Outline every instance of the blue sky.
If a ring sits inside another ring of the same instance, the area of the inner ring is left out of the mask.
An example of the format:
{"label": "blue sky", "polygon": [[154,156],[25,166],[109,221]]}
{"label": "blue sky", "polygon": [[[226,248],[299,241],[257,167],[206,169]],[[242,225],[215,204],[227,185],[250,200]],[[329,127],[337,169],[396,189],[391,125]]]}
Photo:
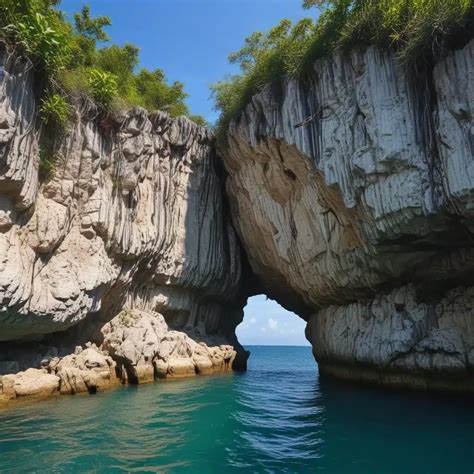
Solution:
{"label": "blue sky", "polygon": [[[301,6],[303,0],[63,0],[59,8],[69,14],[80,10],[84,4],[90,4],[92,16],[106,15],[112,19],[112,26],[107,29],[111,42],[120,45],[128,42],[140,47],[140,65],[149,69],[162,68],[170,81],[179,80],[185,83],[186,91],[191,95],[187,100],[193,114],[201,114],[211,123],[217,119],[218,114],[214,111],[209,89],[210,84],[238,71],[238,67],[227,62],[228,54],[240,48],[248,35],[255,31],[267,31],[282,19],[287,17],[294,22],[317,12],[303,10]],[[261,295],[249,299],[243,323],[237,329],[239,340],[245,345],[308,345],[304,335],[305,322],[292,313],[287,312],[276,303]]]}
{"label": "blue sky", "polygon": [[284,309],[277,303],[271,300],[267,300],[264,295],[261,295],[249,298],[248,303],[244,310],[244,319],[237,329],[237,335],[240,342],[244,345],[309,345],[304,335],[304,330],[306,325],[305,321],[294,314]]}
{"label": "blue sky", "polygon": [[185,83],[187,91],[190,95],[187,102],[193,113],[203,115],[210,122],[214,122],[218,114],[213,109],[213,104],[209,97],[209,84],[221,79],[226,75],[238,72],[238,66],[228,64],[227,59],[228,54],[240,48],[248,35],[255,31],[267,31],[285,17],[295,21],[310,15],[315,15],[316,11],[306,11],[301,8],[302,0],[85,0],[62,0],[59,8],[70,14],[81,9],[84,4],[90,4],[92,16],[107,15],[112,19],[112,26],[107,29],[113,43],[122,45],[126,42],[133,43],[140,48],[141,65],[149,69],[162,68],[170,80],[179,80]]}

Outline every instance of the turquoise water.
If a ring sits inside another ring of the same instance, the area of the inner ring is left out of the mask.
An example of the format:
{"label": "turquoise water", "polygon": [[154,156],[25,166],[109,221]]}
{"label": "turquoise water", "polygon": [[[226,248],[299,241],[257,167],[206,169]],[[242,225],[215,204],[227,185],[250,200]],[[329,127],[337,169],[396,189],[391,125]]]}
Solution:
{"label": "turquoise water", "polygon": [[361,388],[319,379],[309,347],[249,347],[252,352],[247,373],[205,377],[181,381],[158,383],[140,387],[129,387],[91,396],[64,397],[0,412],[0,472],[170,472],[209,473],[238,472],[407,473],[474,473],[474,405],[472,400],[448,397],[429,397],[425,394],[406,394]]}

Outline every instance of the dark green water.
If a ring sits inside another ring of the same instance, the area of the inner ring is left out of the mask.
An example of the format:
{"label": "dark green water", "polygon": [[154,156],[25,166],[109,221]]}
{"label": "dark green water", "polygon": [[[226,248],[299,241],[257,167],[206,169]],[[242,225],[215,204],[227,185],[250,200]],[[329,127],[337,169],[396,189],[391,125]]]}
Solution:
{"label": "dark green water", "polygon": [[59,399],[35,404],[0,413],[0,472],[171,472],[210,473],[237,472],[409,473],[474,473],[474,405],[472,401],[449,397],[429,397],[425,394],[404,394],[361,388],[319,379],[309,347],[251,347],[252,354],[248,372],[125,388],[92,396],[63,397]]}

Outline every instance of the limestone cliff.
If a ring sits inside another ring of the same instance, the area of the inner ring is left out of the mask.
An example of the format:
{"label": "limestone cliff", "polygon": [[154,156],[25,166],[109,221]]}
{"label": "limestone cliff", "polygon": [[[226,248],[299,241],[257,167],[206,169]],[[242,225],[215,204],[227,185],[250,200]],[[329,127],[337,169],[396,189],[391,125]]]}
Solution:
{"label": "limestone cliff", "polygon": [[55,133],[38,118],[38,80],[28,65],[0,47],[0,153],[0,405],[16,399],[100,390],[118,383],[134,383],[245,368],[247,355],[234,336],[248,295],[263,291],[308,321],[307,334],[322,372],[347,378],[399,386],[474,391],[474,252],[473,243],[474,217],[474,45],[473,41],[432,67],[410,72],[399,66],[393,52],[370,47],[332,55],[315,63],[311,76],[268,86],[231,122],[222,154],[227,176],[210,132],[185,118],[173,119],[163,112],[149,114],[140,108],[110,116],[86,100],[78,101],[69,127]]}
{"label": "limestone cliff", "polygon": [[[28,367],[45,370],[58,375],[58,361],[46,368],[50,360],[74,351],[74,347],[90,341],[100,346],[103,341],[102,327],[125,308],[161,322],[154,342],[159,346],[165,339],[169,357],[187,357],[193,372],[220,370],[210,354],[207,370],[205,361],[193,363],[194,345],[221,347],[223,360],[233,361],[237,353],[236,366],[244,367],[247,356],[235,338],[235,327],[242,320],[244,299],[241,288],[241,260],[239,246],[228,215],[213,137],[207,129],[196,125],[185,117],[173,119],[163,112],[149,114],[141,108],[114,117],[102,115],[94,105],[84,101],[78,105],[71,123],[65,131],[52,133],[38,118],[38,101],[34,73],[25,62],[10,55],[3,46],[0,50],[0,63],[4,72],[0,78],[0,342],[0,373],[17,372]],[[39,169],[54,161],[54,169],[46,175]],[[146,362],[153,368],[154,356]],[[68,387],[67,377],[60,383]]]}
{"label": "limestone cliff", "polygon": [[235,225],[251,265],[267,293],[308,320],[307,334],[322,372],[348,378],[396,385],[474,391],[474,255],[473,242],[474,218],[474,41],[451,53],[434,66],[410,72],[399,65],[393,52],[372,47],[356,49],[350,54],[339,52],[316,62],[311,75],[303,80],[287,79],[281,84],[267,86],[229,126],[224,154],[228,172],[227,187]]}

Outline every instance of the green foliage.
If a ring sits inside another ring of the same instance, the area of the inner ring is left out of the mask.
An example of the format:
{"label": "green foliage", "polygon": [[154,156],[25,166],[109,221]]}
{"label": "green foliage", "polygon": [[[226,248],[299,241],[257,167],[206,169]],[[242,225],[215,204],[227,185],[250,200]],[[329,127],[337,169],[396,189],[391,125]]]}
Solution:
{"label": "green foliage", "polygon": [[347,46],[354,42],[368,43],[383,46],[393,45],[397,49],[401,61],[406,64],[413,64],[421,59],[429,60],[435,58],[440,52],[449,47],[472,36],[474,15],[474,5],[472,0],[367,0],[363,1],[359,0],[353,5],[344,28],[341,32],[340,45]]}
{"label": "green foliage", "polygon": [[134,70],[139,62],[138,57],[139,49],[131,44],[126,44],[122,47],[115,45],[101,49],[97,52],[95,64],[99,68],[116,76],[118,93],[121,97],[126,98],[133,95]]}
{"label": "green foliage", "polygon": [[74,16],[75,29],[77,33],[94,41],[100,41],[104,42],[109,40],[108,35],[103,30],[104,27],[112,25],[109,17],[104,16],[95,18],[91,18],[90,13],[90,5],[85,5],[80,13],[75,13]]}
{"label": "green foliage", "polygon": [[74,15],[74,24],[69,23],[63,14],[55,8],[61,0],[0,0],[0,37],[17,46],[31,60],[43,79],[43,87],[51,93],[42,103],[42,115],[45,120],[60,119],[60,108],[65,104],[58,101],[60,96],[72,101],[76,95],[85,95],[91,97],[106,110],[114,104],[120,103],[124,107],[142,105],[151,111],[161,107],[167,110],[174,116],[190,114],[185,102],[187,95],[184,90],[184,85],[177,81],[169,85],[162,70],[150,71],[143,69],[136,75],[139,49],[129,43],[121,47],[113,45],[98,49],[98,43],[106,42],[110,39],[103,29],[111,24],[110,18],[104,16],[93,18],[89,6],[84,6],[80,12]]}
{"label": "green foliage", "polygon": [[42,99],[40,109],[40,116],[45,124],[63,127],[67,124],[70,116],[70,107],[64,97],[56,93],[54,93]]}
{"label": "green foliage", "polygon": [[40,156],[39,169],[39,173],[40,179],[45,180],[51,176],[54,172],[56,168],[56,157],[53,155],[49,155],[41,150]]}
{"label": "green foliage", "polygon": [[109,40],[108,35],[103,31],[104,27],[112,25],[110,18],[106,17],[91,18],[90,13],[90,6],[84,5],[80,13],[74,13],[74,34],[71,38],[71,45],[74,52],[76,64],[79,63],[84,66],[91,67],[95,64],[96,54],[97,42],[105,42]]}
{"label": "green foliage", "polygon": [[59,83],[63,93],[68,96],[70,95],[77,96],[92,96],[88,79],[90,68],[81,66],[74,68],[61,70],[57,76],[57,82]]}
{"label": "green foliage", "polygon": [[314,60],[325,55],[339,47],[339,43],[342,31],[347,22],[353,1],[351,0],[339,0],[330,6],[328,2],[318,2],[324,6],[315,26],[314,34],[308,49],[303,59],[302,69],[306,71],[312,67]]}
{"label": "green foliage", "polygon": [[239,64],[242,72],[212,86],[212,92],[215,99],[216,109],[221,111],[218,129],[222,134],[226,130],[230,119],[238,113],[264,85],[280,79],[285,75],[300,76],[310,70],[315,60],[337,49],[351,47],[357,44],[372,44],[382,47],[390,46],[396,49],[402,64],[410,67],[421,62],[432,62],[445,49],[464,42],[473,37],[474,27],[474,9],[473,0],[303,0],[303,8],[318,7],[321,13],[317,21],[307,18],[293,26],[289,20],[284,20],[266,34],[258,32],[249,36],[241,49],[229,56],[229,62]]}
{"label": "green foliage", "polygon": [[211,126],[209,124],[203,116],[191,114],[191,115],[188,116],[190,119],[198,125],[207,127]]}
{"label": "green foliage", "polygon": [[173,82],[171,85],[167,85],[166,77],[163,71],[159,69],[151,71],[142,68],[135,78],[135,86],[139,100],[139,104],[150,110],[162,109],[167,111],[173,116],[188,115],[189,111],[185,103],[185,98],[189,95],[184,92],[184,84],[178,81]]}
{"label": "green foliage", "polygon": [[64,33],[59,29],[54,29],[46,17],[37,12],[34,16],[16,24],[18,42],[23,45],[27,52],[41,59],[46,70],[55,70],[63,68],[68,60],[69,52],[64,37]]}
{"label": "green foliage", "polygon": [[111,73],[94,68],[89,71],[89,76],[88,78],[91,94],[96,102],[107,108],[111,103],[113,99],[118,93],[116,76]]}
{"label": "green foliage", "polygon": [[46,127],[45,132],[42,137],[40,148],[39,175],[41,180],[45,180],[51,177],[56,168],[56,164],[59,158],[56,148],[56,141],[59,130],[59,134],[61,129],[54,125]]}
{"label": "green foliage", "polygon": [[50,7],[58,2],[43,0],[32,0],[28,2],[21,0],[3,0],[0,9],[0,34],[7,39],[11,39],[24,50],[37,67],[49,72],[54,73],[68,64],[71,52],[68,43],[68,36],[70,32],[70,28],[62,19],[61,15]]}

